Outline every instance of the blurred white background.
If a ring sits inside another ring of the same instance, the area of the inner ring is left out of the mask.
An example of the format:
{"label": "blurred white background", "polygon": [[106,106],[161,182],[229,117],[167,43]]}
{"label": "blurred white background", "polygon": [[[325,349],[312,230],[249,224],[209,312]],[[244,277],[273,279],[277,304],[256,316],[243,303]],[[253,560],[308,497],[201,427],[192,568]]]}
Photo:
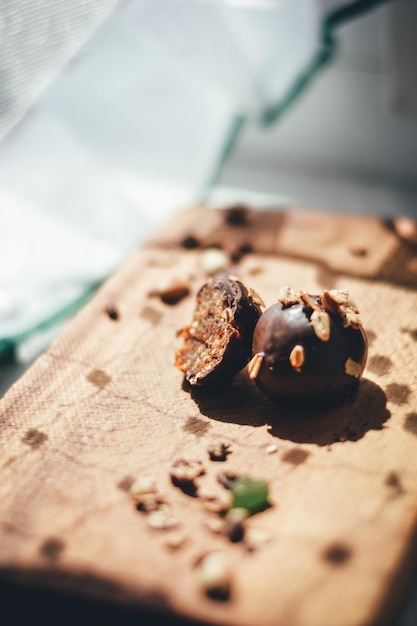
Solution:
{"label": "blurred white background", "polygon": [[[417,41],[414,34],[417,17],[416,1],[352,0],[88,0],[8,0],[0,4],[0,339],[20,348],[43,329],[49,342],[50,326],[67,317],[107,275],[170,214],[202,199],[211,205],[238,202],[279,207],[299,205],[327,210],[377,214],[386,217],[416,214],[417,186]],[[262,122],[286,100],[288,105],[272,124]],[[297,99],[294,85],[308,73],[309,79]],[[321,66],[316,60],[328,55],[328,63]]]}

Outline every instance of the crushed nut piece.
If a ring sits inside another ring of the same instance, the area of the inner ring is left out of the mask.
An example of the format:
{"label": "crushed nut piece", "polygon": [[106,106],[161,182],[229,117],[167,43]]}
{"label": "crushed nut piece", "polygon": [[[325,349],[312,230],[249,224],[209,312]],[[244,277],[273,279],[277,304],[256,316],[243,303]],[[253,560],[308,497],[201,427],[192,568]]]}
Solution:
{"label": "crushed nut piece", "polygon": [[160,494],[156,493],[149,493],[145,494],[138,494],[133,496],[133,500],[136,505],[137,510],[145,513],[149,513],[157,510],[166,505],[166,501],[164,497]]}
{"label": "crushed nut piece", "polygon": [[352,376],[356,378],[360,377],[362,372],[362,368],[361,364],[356,362],[351,358],[350,357],[346,360],[345,365],[345,373],[350,376]]}
{"label": "crushed nut piece", "polygon": [[298,372],[300,372],[302,367],[304,363],[305,357],[304,349],[302,345],[296,344],[292,350],[289,356],[289,360],[292,367]]}
{"label": "crushed nut piece", "polygon": [[253,300],[253,302],[259,306],[260,307],[265,308],[265,303],[261,297],[252,287],[247,288],[247,289],[249,297]]}
{"label": "crushed nut piece", "polygon": [[290,306],[297,303],[301,301],[300,295],[295,292],[296,291],[287,285],[280,288],[277,299],[284,306]]}
{"label": "crushed nut piece", "polygon": [[312,314],[310,319],[310,323],[317,337],[322,341],[328,341],[330,337],[330,319],[329,315],[326,311],[320,310],[315,309]]}
{"label": "crushed nut piece", "polygon": [[184,532],[182,531],[178,531],[170,534],[166,537],[165,544],[168,548],[173,549],[177,549],[181,547],[185,542],[186,540],[186,536]]}
{"label": "crushed nut piece", "polygon": [[217,479],[220,484],[227,489],[231,489],[231,488],[233,484],[236,479],[237,475],[231,472],[221,472],[217,474]]}
{"label": "crushed nut piece", "polygon": [[324,308],[328,311],[337,315],[341,315],[340,308],[341,305],[345,305],[345,306],[349,304],[349,294],[347,290],[324,290],[321,298]]}
{"label": "crushed nut piece", "polygon": [[335,290],[324,290],[323,294],[324,298],[332,303],[340,305],[349,303],[349,294],[348,290],[339,290],[333,289]]}
{"label": "crushed nut piece", "polygon": [[259,373],[264,357],[264,353],[256,353],[251,360],[248,365],[248,370],[249,378],[252,379],[256,379]]}
{"label": "crushed nut piece", "polygon": [[278,446],[274,444],[270,444],[272,445],[267,446],[266,451],[267,454],[271,454],[277,452],[278,448]]}
{"label": "crushed nut piece", "polygon": [[266,531],[257,528],[247,527],[245,534],[245,542],[249,550],[255,550],[261,548],[272,540],[272,535]]}
{"label": "crushed nut piece", "polygon": [[220,494],[215,493],[203,487],[198,490],[198,494],[199,499],[203,502],[204,508],[208,511],[215,513],[220,514],[226,511],[230,508],[231,500],[231,496],[230,492],[223,492]]}
{"label": "crushed nut piece", "polygon": [[340,311],[343,318],[344,322],[343,321],[345,327],[351,326],[351,327],[356,329],[361,326],[361,321],[358,310],[351,305],[345,306],[341,304]]}
{"label": "crushed nut piece", "polygon": [[300,295],[301,299],[307,307],[313,309],[313,311],[318,311],[316,312],[320,313],[323,311],[322,307],[308,294],[305,292],[300,292]]}
{"label": "crushed nut piece", "polygon": [[230,445],[232,444],[221,442],[216,442],[208,446],[207,451],[212,461],[225,461],[227,457],[230,452]]}
{"label": "crushed nut piece", "polygon": [[249,515],[249,511],[244,508],[234,508],[229,510],[224,520],[225,524],[225,532],[228,537],[231,541],[235,543],[243,540],[245,532],[244,522]]}
{"label": "crushed nut piece", "polygon": [[148,523],[151,528],[159,530],[166,530],[178,526],[179,520],[172,515],[169,510],[167,510],[164,508],[159,508],[159,509],[150,513],[148,517]]}
{"label": "crushed nut piece", "polygon": [[197,580],[201,588],[206,594],[214,599],[225,600],[229,598],[232,584],[232,570],[224,554],[220,552],[211,552],[201,558],[196,567]]}
{"label": "crushed nut piece", "polygon": [[205,474],[205,469],[201,461],[197,460],[179,459],[172,464],[170,472],[171,479],[176,485],[186,483],[193,483],[195,479],[204,474]]}
{"label": "crushed nut piece", "polygon": [[200,487],[198,491],[198,496],[201,500],[206,501],[214,500],[219,497],[218,496],[218,495],[206,487]]}
{"label": "crushed nut piece", "polygon": [[151,296],[159,297],[161,301],[167,304],[172,305],[176,304],[190,294],[190,289],[187,283],[175,280],[170,283],[162,288],[150,291],[148,295]]}
{"label": "crushed nut piece", "polygon": [[361,321],[359,316],[359,312],[349,300],[349,294],[347,290],[325,290],[322,295],[322,301],[325,309],[343,318],[343,323],[345,327],[351,326],[358,329],[361,325]]}
{"label": "crushed nut piece", "polygon": [[224,520],[219,517],[212,517],[214,518],[209,518],[206,523],[207,523],[207,527],[211,530],[210,531],[216,534],[220,534],[224,532],[225,525]]}
{"label": "crushed nut piece", "polygon": [[229,491],[228,494],[224,494],[222,497],[218,496],[213,499],[209,499],[203,500],[203,504],[205,509],[210,512],[218,514],[222,514],[226,512],[230,508],[232,499]]}
{"label": "crushed nut piece", "polygon": [[134,481],[132,485],[130,486],[129,491],[132,496],[137,496],[145,494],[155,493],[157,490],[156,479],[152,476],[143,476]]}
{"label": "crushed nut piece", "polygon": [[201,254],[199,260],[200,265],[200,269],[207,275],[214,275],[221,271],[225,271],[228,267],[230,263],[228,255],[221,249],[217,248],[206,248]]}

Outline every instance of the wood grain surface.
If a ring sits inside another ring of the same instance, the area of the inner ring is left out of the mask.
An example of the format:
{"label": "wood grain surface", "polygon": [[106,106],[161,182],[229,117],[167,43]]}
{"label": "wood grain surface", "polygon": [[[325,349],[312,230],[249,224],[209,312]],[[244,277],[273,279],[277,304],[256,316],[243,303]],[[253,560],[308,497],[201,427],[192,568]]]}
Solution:
{"label": "wood grain surface", "polygon": [[[32,583],[46,589],[65,589],[84,596],[209,624],[244,626],[372,626],[393,623],[411,576],[416,555],[417,495],[417,260],[416,249],[399,240],[389,226],[375,219],[317,213],[312,211],[249,211],[242,224],[228,224],[226,210],[199,208],[177,214],[146,246],[133,253],[1,401],[0,578],[17,584]],[[356,399],[342,407],[302,415],[272,406],[243,370],[229,387],[204,393],[188,392],[174,363],[178,329],[189,323],[198,288],[205,282],[204,249],[220,245],[233,259],[229,271],[258,292],[268,306],[274,302],[281,284],[319,294],[324,288],[347,288],[361,315],[369,340],[369,358]],[[217,514],[209,511],[201,497],[189,496],[172,484],[169,474],[171,464],[178,458],[201,459],[207,472],[198,479],[199,490],[225,492],[215,478],[221,470],[248,474],[269,480],[271,507],[247,520],[247,535],[259,541],[234,543],[210,527]],[[169,530],[151,529],[148,515],[135,509],[127,489],[135,478],[152,475],[179,525]],[[196,581],[196,564],[205,553],[220,550],[230,564],[232,583],[230,599],[222,601],[207,597]],[[173,280],[186,281],[192,292],[175,305],[166,304],[154,293]],[[230,453],[224,462],[210,461],[206,447],[221,442],[230,443]],[[179,243],[190,234],[198,240],[198,248],[185,250]],[[176,549],[171,545],[181,531],[184,540]]]}

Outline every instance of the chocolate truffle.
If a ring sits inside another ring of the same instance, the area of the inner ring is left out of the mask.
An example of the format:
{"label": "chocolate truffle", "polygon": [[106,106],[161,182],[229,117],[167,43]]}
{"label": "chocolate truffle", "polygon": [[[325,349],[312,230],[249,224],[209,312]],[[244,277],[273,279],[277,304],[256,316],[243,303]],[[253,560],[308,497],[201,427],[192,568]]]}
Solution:
{"label": "chocolate truffle", "polygon": [[260,390],[274,403],[287,403],[295,407],[322,406],[342,403],[356,393],[367,358],[367,340],[356,309],[349,301],[348,292],[335,290],[325,291],[321,296],[298,293],[287,287],[282,289],[277,302],[264,311],[256,325],[253,337],[253,357],[249,364],[249,376],[255,380]]}
{"label": "chocolate truffle", "polygon": [[252,336],[255,325],[261,314],[261,300],[253,290],[247,288],[239,281],[230,277],[216,277],[204,284],[197,294],[196,305],[191,324],[182,329],[178,334],[184,341],[177,351],[175,366],[184,373],[187,381],[192,385],[205,385],[216,384],[230,379],[247,364],[251,356]]}

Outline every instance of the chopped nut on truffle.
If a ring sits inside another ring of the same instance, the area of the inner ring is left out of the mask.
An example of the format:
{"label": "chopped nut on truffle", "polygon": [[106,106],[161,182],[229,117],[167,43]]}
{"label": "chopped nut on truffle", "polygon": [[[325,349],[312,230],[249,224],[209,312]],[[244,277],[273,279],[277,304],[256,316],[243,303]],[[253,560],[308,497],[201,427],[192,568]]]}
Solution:
{"label": "chopped nut on truffle", "polygon": [[348,292],[343,290],[325,290],[322,295],[312,295],[301,292],[301,300],[286,305],[282,302],[277,302],[264,311],[257,323],[254,331],[252,349],[253,358],[250,364],[250,375],[264,394],[275,403],[285,403],[291,407],[328,406],[341,403],[355,395],[367,359],[367,339],[360,322],[358,311],[350,302]]}

